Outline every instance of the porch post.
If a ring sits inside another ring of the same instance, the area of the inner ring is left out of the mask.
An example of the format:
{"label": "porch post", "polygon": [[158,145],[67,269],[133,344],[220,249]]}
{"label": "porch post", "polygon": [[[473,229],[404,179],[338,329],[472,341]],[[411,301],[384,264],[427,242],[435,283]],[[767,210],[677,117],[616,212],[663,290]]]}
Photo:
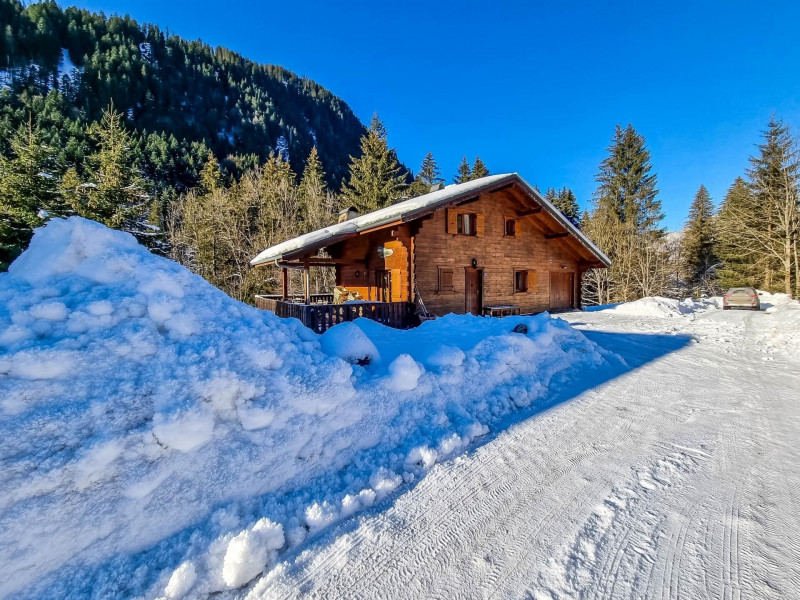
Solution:
{"label": "porch post", "polygon": [[310,270],[308,266],[304,266],[303,271],[303,283],[305,302],[306,306],[310,304]]}
{"label": "porch post", "polygon": [[288,270],[285,266],[282,270],[282,298],[284,301],[288,300]]}

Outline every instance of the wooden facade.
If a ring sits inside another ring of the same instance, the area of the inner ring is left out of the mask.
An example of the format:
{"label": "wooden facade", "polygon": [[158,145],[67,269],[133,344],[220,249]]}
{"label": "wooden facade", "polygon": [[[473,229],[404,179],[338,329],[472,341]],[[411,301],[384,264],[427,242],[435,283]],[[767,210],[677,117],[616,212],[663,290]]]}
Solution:
{"label": "wooden facade", "polygon": [[[519,312],[523,314],[580,307],[581,278],[587,269],[608,266],[608,260],[550,204],[515,174],[486,178],[487,183],[454,186],[428,195],[436,200],[426,204],[416,199],[400,204],[382,220],[375,219],[381,211],[353,220],[350,230],[347,223],[332,226],[329,240],[315,236],[312,243],[285,251],[278,247],[264,251],[265,259],[285,268],[305,268],[328,263],[336,269],[336,285],[358,294],[365,302],[408,303],[418,312],[439,316],[451,313],[483,314],[488,308],[503,309],[500,313]],[[319,258],[316,253],[324,247],[328,258]]]}
{"label": "wooden facade", "polygon": [[[523,314],[580,307],[580,283],[583,272],[596,264],[582,256],[574,240],[570,240],[547,213],[535,209],[519,189],[512,188],[480,194],[470,201],[437,210],[414,221],[380,229],[340,243],[326,249],[332,256],[345,262],[337,270],[336,284],[359,292],[367,300],[414,301],[418,296],[429,313],[439,316],[450,313],[467,313],[482,314],[485,306],[502,305],[518,306]],[[475,234],[458,233],[458,214],[474,215]],[[381,258],[377,252],[380,247],[393,250],[389,257]],[[518,289],[517,280],[524,272],[525,285]]]}

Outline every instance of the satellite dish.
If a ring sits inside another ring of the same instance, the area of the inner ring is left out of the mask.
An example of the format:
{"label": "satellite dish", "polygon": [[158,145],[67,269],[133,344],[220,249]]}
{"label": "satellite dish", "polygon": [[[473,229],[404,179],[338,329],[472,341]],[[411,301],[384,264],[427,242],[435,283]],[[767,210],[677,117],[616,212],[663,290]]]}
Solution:
{"label": "satellite dish", "polygon": [[391,249],[386,248],[383,246],[378,246],[377,250],[379,257],[384,258],[388,257],[393,255],[393,250]]}

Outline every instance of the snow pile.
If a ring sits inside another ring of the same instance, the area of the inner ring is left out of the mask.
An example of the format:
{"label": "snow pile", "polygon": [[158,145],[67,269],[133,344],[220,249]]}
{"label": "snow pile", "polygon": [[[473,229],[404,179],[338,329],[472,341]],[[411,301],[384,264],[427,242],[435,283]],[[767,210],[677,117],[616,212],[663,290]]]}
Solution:
{"label": "snow pile", "polygon": [[657,296],[653,297],[646,297],[635,301],[610,305],[587,308],[591,311],[602,310],[610,310],[615,314],[629,316],[644,317],[667,318],[683,316],[716,309],[716,305],[713,300],[696,300],[692,298],[688,298],[682,301],[664,297]]}
{"label": "snow pile", "polygon": [[[576,376],[606,360],[597,347],[563,321],[543,315],[502,319],[450,316],[402,333],[365,320],[338,326],[321,338],[299,324],[236,302],[179,265],[149,253],[130,236],[79,218],[53,221],[35,234],[30,247],[0,278],[0,506],[0,597],[200,597],[243,586],[279,560],[280,553],[360,510],[368,508],[458,452],[510,412],[542,399],[553,382]],[[527,324],[529,334],[509,333],[520,322]]]}
{"label": "snow pile", "polygon": [[760,300],[765,313],[770,316],[764,323],[763,334],[767,350],[774,350],[800,356],[800,302],[793,300],[786,294],[771,294],[764,292],[760,292]]}

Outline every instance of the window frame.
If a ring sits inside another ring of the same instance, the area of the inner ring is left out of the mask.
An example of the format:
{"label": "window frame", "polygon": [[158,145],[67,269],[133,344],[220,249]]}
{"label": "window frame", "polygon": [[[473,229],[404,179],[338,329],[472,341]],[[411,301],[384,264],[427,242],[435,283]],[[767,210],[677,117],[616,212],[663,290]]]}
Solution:
{"label": "window frame", "polygon": [[[518,219],[511,217],[504,217],[503,237],[517,237],[519,234],[518,225],[519,227]],[[509,225],[512,225],[513,228],[511,233],[509,233]]]}
{"label": "window frame", "polygon": [[[529,278],[530,270],[528,269],[515,269],[513,271],[513,279],[512,283],[513,287],[513,294],[529,293],[530,289],[530,276]],[[522,282],[524,283],[524,289],[522,289],[523,286],[517,285],[520,283],[519,276],[523,276]]]}
{"label": "window frame", "polygon": [[[478,214],[474,212],[458,212],[456,219],[457,222],[456,227],[456,235],[463,235],[473,237],[477,237],[477,226]],[[465,232],[464,227],[465,219],[470,231]]]}

